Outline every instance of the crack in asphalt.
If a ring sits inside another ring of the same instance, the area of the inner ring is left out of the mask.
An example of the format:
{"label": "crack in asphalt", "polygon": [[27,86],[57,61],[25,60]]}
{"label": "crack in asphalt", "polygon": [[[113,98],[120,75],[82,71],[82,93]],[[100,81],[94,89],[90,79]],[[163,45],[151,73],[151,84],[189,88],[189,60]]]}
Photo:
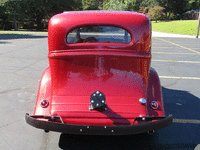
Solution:
{"label": "crack in asphalt", "polygon": [[13,89],[2,91],[0,91],[0,94],[4,94],[10,92],[17,91],[21,91],[21,90],[33,93],[36,91],[31,91],[30,88],[16,88],[18,89]]}
{"label": "crack in asphalt", "polygon": [[23,120],[21,119],[19,120],[17,120],[13,122],[0,126],[0,129],[4,128],[12,124],[14,124],[18,122],[21,122]]}
{"label": "crack in asphalt", "polygon": [[31,66],[40,62],[40,61],[44,61],[42,60],[38,61],[37,61],[27,65],[26,66],[19,69],[13,72],[15,72],[15,73],[22,70],[27,68]]}
{"label": "crack in asphalt", "polygon": [[40,78],[36,77],[33,77],[21,74],[20,74],[16,72],[0,72],[0,73],[9,74],[9,75],[12,74],[16,76],[24,77],[27,78],[35,80],[36,78],[36,80]]}

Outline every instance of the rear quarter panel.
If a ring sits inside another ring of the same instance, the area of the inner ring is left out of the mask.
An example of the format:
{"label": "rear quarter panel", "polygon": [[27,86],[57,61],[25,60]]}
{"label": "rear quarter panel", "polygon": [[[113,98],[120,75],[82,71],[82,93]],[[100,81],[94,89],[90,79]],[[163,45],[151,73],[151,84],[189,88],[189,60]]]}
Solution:
{"label": "rear quarter panel", "polygon": [[[162,93],[162,90],[158,74],[157,73],[154,68],[151,67],[150,69],[148,85],[147,96],[147,111],[150,117],[151,116],[165,116],[164,105]],[[152,101],[156,101],[159,105],[158,109],[154,110],[150,107],[150,102]]]}
{"label": "rear quarter panel", "polygon": [[[44,72],[41,78],[39,85],[38,93],[36,102],[34,111],[33,115],[50,115],[50,111],[51,107],[50,108],[51,98],[51,76],[49,66]],[[46,108],[42,108],[40,104],[42,100],[48,100],[49,102],[49,106]]]}

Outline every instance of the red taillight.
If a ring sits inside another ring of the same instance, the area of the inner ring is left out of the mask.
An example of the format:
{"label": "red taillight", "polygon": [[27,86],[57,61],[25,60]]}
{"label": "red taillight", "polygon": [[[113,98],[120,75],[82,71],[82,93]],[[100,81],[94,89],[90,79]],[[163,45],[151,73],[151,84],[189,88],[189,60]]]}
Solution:
{"label": "red taillight", "polygon": [[151,108],[153,109],[157,109],[158,107],[158,103],[156,101],[152,101],[150,104]]}
{"label": "red taillight", "polygon": [[41,103],[41,107],[45,108],[48,107],[49,103],[47,100],[42,100]]}

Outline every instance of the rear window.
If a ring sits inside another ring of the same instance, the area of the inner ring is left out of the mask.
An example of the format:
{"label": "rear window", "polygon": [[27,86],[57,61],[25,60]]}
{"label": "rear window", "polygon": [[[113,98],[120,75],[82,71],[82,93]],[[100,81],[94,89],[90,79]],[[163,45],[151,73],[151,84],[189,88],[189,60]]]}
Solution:
{"label": "rear window", "polygon": [[91,26],[85,26],[77,28],[69,32],[67,36],[67,43],[71,44],[78,43],[130,43],[131,41],[131,36],[129,32],[121,28],[113,26],[101,26],[93,25]]}

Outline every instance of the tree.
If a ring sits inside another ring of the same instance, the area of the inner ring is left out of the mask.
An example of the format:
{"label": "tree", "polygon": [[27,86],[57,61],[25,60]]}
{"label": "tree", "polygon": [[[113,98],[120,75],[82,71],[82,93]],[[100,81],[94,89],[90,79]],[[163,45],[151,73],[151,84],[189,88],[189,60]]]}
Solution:
{"label": "tree", "polygon": [[[19,0],[10,0],[8,1],[4,1],[4,4],[2,6],[4,10],[4,20],[3,18],[5,25],[4,24],[6,30],[7,29],[11,29],[12,27],[12,22],[14,25],[15,30],[18,30],[17,21],[17,19],[18,21],[21,16],[22,18],[21,14]],[[6,16],[6,20],[5,18]]]}
{"label": "tree", "polygon": [[148,8],[149,9],[155,7],[155,6],[159,6],[159,4],[157,0],[142,0],[140,4],[140,7],[144,6]]}
{"label": "tree", "polygon": [[4,4],[5,3],[9,0],[0,0],[0,6],[3,6]]}
{"label": "tree", "polygon": [[138,12],[140,8],[141,4],[141,0],[131,0],[133,1],[129,1],[129,3],[127,5],[127,10],[137,11]]}
{"label": "tree", "polygon": [[181,15],[189,9],[190,9],[189,2],[189,0],[182,0],[180,1],[175,1],[175,6],[176,6],[174,10],[175,10],[175,14],[180,14]]}
{"label": "tree", "polygon": [[177,14],[181,14],[180,15],[189,9],[190,6],[189,3],[190,0],[158,0],[156,1],[160,4],[158,5],[165,8],[164,12],[166,13],[168,18],[169,18],[171,14],[175,14],[173,15],[177,16]]}
{"label": "tree", "polygon": [[195,9],[200,8],[200,0],[189,0],[189,3],[188,1],[190,8],[191,9]]}
{"label": "tree", "polygon": [[[133,10],[135,5],[137,7],[135,4],[137,4],[138,0],[104,0],[103,3],[103,9],[106,10]],[[138,8],[139,10],[139,7]]]}
{"label": "tree", "polygon": [[37,30],[42,30],[43,28],[42,19],[44,19],[44,18],[48,13],[51,5],[49,5],[49,1],[43,0],[21,0],[21,6],[23,14],[26,19],[32,20],[36,20],[37,26]]}
{"label": "tree", "polygon": [[0,7],[0,20],[2,20],[2,23],[0,24],[0,28],[4,29],[6,22],[8,18],[8,16],[5,12],[5,7],[1,6]]}
{"label": "tree", "polygon": [[165,15],[163,11],[164,9],[165,8],[158,6],[154,6],[156,7],[151,8],[147,14],[147,15],[151,20],[155,20],[156,22],[161,19],[162,19],[164,15]]}
{"label": "tree", "polygon": [[82,6],[83,10],[99,10],[103,9],[103,0],[82,0]]}
{"label": "tree", "polygon": [[80,0],[47,0],[49,1],[49,5],[51,5],[48,13],[50,14],[54,14],[61,13],[65,11],[81,10],[82,8],[82,1]]}
{"label": "tree", "polygon": [[139,13],[147,14],[146,13],[148,12],[148,8],[144,6],[140,7]]}
{"label": "tree", "polygon": [[80,5],[77,0],[77,2],[76,2],[73,0],[36,0],[21,0],[21,5],[20,5],[23,11],[22,11],[25,17],[25,18],[29,19],[36,20],[37,26],[37,30],[42,30],[43,28],[42,20],[46,18],[50,18],[52,15],[63,12],[63,11],[76,10],[80,9]]}

